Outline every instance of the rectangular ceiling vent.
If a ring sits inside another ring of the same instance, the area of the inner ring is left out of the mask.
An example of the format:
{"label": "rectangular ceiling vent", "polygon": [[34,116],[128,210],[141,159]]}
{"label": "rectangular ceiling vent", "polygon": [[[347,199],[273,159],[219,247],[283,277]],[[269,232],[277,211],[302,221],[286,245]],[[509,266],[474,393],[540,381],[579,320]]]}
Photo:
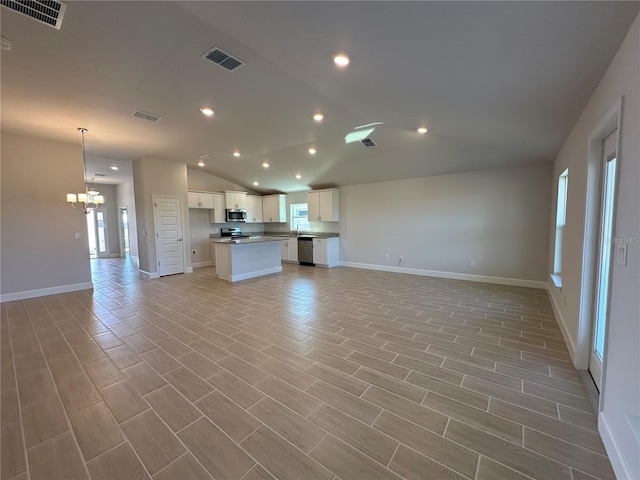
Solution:
{"label": "rectangular ceiling vent", "polygon": [[214,47],[206,52],[203,57],[231,71],[243,65],[245,63],[224,51],[218,47]]}
{"label": "rectangular ceiling vent", "polygon": [[133,112],[133,116],[136,117],[140,118],[153,122],[155,122],[161,119],[162,117],[157,115],[146,112],[140,111],[141,110],[137,110]]}
{"label": "rectangular ceiling vent", "polygon": [[0,0],[1,5],[19,13],[25,15],[54,28],[60,29],[66,7],[65,3],[54,0]]}
{"label": "rectangular ceiling vent", "polygon": [[377,146],[375,142],[370,138],[364,138],[366,139],[362,139],[361,142],[365,147],[375,147]]}

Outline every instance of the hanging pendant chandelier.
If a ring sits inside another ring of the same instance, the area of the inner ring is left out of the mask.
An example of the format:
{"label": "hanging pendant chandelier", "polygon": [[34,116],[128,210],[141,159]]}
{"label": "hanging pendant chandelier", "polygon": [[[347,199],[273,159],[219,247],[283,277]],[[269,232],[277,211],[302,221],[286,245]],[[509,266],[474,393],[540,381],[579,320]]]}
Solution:
{"label": "hanging pendant chandelier", "polygon": [[67,193],[67,201],[74,208],[83,210],[86,215],[91,209],[98,210],[104,202],[104,197],[96,190],[92,180],[91,185],[88,184],[87,177],[86,155],[85,146],[84,133],[88,130],[84,128],[77,128],[81,132],[82,144],[83,167],[85,190],[83,193]]}

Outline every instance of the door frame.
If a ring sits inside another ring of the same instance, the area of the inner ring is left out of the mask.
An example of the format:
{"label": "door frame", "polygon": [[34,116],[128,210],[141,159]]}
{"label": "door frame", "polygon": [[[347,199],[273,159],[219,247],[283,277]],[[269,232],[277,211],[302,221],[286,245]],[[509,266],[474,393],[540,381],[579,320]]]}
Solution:
{"label": "door frame", "polygon": [[166,198],[177,199],[180,205],[179,208],[181,213],[182,223],[183,265],[185,270],[181,273],[192,273],[193,270],[191,266],[187,266],[187,258],[191,259],[187,254],[188,250],[187,245],[187,223],[188,215],[185,215],[184,207],[185,203],[184,197],[180,195],[170,195],[152,194],[152,204],[154,228],[153,238],[155,254],[155,262],[154,264],[155,272],[149,272],[159,277],[158,259],[161,257],[158,240],[158,232],[156,214],[157,198]]}
{"label": "door frame", "polygon": [[[620,172],[622,128],[622,113],[624,96],[621,96],[607,112],[592,130],[588,140],[587,177],[585,212],[585,223],[583,235],[583,247],[578,331],[578,339],[576,353],[576,368],[588,371],[591,348],[591,337],[596,277],[597,273],[598,235],[600,219],[600,184],[602,169],[602,152],[604,140],[617,128],[618,134],[616,147],[618,166],[616,176]],[[599,399],[598,414],[603,408],[603,394],[606,389],[606,362],[607,358],[609,321],[605,327],[605,342],[603,352],[602,379]],[[612,224],[615,232],[615,217]]]}

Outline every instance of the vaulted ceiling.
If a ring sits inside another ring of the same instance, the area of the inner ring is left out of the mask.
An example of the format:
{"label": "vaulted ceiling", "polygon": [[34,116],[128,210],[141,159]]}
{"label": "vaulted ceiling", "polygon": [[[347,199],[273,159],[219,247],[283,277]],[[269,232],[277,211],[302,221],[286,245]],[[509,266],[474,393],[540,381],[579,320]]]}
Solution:
{"label": "vaulted ceiling", "polygon": [[[639,2],[586,1],[548,2],[294,2],[70,1],[59,31],[2,7],[1,36],[12,43],[12,49],[1,51],[1,84],[2,130],[67,142],[81,142],[77,127],[87,127],[86,141],[91,174],[106,173],[106,181],[119,181],[109,166],[147,156],[183,162],[258,191],[294,191],[516,165],[552,160],[606,69],[639,9]],[[216,45],[245,63],[231,72],[201,56]],[[345,144],[345,136],[360,125],[381,122],[370,136],[378,146],[369,149],[359,142]],[[342,51],[352,58],[347,68],[336,68],[331,57]],[[156,123],[133,116],[134,109],[162,116]],[[211,118],[201,114],[202,106],[216,110]],[[424,136],[415,131],[420,125],[430,129]],[[325,116],[320,123],[311,118],[318,111]],[[204,154],[205,167],[196,166]]]}

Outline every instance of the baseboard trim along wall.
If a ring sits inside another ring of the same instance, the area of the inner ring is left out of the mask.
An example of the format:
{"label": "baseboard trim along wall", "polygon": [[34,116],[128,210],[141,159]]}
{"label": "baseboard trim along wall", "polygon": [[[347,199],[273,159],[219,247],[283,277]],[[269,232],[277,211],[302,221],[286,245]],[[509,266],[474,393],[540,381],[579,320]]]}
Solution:
{"label": "baseboard trim along wall", "polygon": [[340,266],[390,272],[451,279],[488,283],[534,288],[547,289],[547,283],[543,281],[536,281],[530,280],[469,274],[418,269],[380,265],[351,262],[340,262]]}
{"label": "baseboard trim along wall", "polygon": [[617,479],[632,479],[631,471],[618,447],[618,444],[610,428],[605,415],[604,412],[600,412],[598,419],[598,430]]}
{"label": "baseboard trim along wall", "polygon": [[192,263],[192,267],[195,268],[207,267],[211,266],[211,261],[206,261],[202,262],[198,262]]}
{"label": "baseboard trim along wall", "polygon": [[219,277],[220,279],[225,280],[232,282],[248,279],[270,274],[278,273],[282,271],[282,266],[277,266],[279,267],[274,267],[252,272],[234,275],[230,275],[228,278]]}
{"label": "baseboard trim along wall", "polygon": [[155,279],[159,278],[159,276],[158,272],[148,272],[141,270],[139,270],[139,274],[140,278],[145,279]]}
{"label": "baseboard trim along wall", "polygon": [[569,352],[574,366],[577,370],[578,368],[576,361],[576,346],[569,333],[563,316],[559,307],[556,302],[555,296],[552,293],[552,289],[556,288],[553,282],[549,281],[547,284],[548,295],[551,301],[553,311]]}
{"label": "baseboard trim along wall", "polygon": [[4,294],[0,295],[0,303],[33,298],[44,296],[66,293],[83,290],[93,289],[94,287],[93,282],[82,282],[84,283],[73,284],[26,291]]}

